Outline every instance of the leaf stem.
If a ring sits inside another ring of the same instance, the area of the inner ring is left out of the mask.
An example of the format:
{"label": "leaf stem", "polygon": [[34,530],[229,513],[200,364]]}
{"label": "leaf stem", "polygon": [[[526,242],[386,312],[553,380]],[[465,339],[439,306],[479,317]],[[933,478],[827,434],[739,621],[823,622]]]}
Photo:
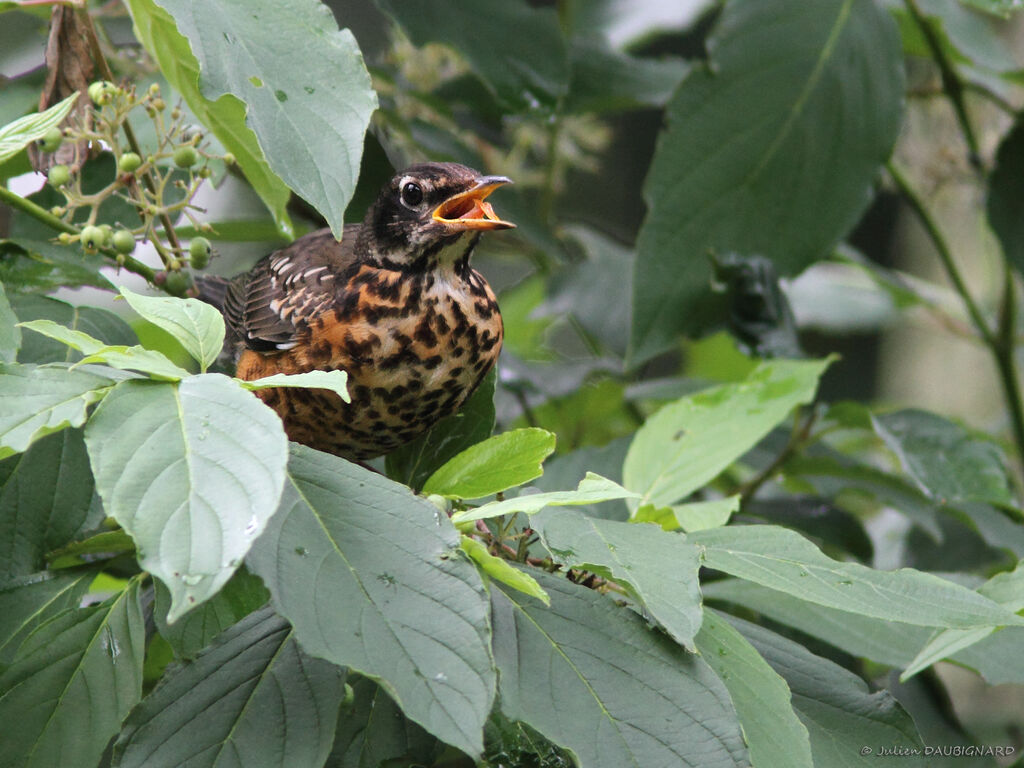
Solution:
{"label": "leaf stem", "polygon": [[771,463],[738,490],[743,502],[750,500],[762,486],[775,475],[785,462],[802,446],[807,443],[817,416],[816,410],[812,406],[807,417],[801,425],[801,414],[800,409],[795,410],[793,428],[789,439],[783,450],[773,459]]}
{"label": "leaf stem", "polygon": [[913,187],[905,175],[892,160],[888,160],[885,167],[901,193],[923,226],[934,245],[945,270],[956,291],[964,302],[973,324],[985,343],[994,350],[997,342],[995,335],[968,289],[953,256],[947,241],[920,195]]}
{"label": "leaf stem", "polygon": [[980,170],[982,166],[978,142],[967,113],[964,97],[965,88],[964,83],[943,47],[936,30],[919,6],[917,0],[903,0],[909,13],[923,34],[926,43],[939,69],[944,89],[952,104],[968,147],[968,159],[973,168]]}
{"label": "leaf stem", "polygon": [[[81,234],[81,230],[47,211],[31,201],[12,192],[0,184],[0,201],[27,214],[58,231],[76,235]],[[143,277],[152,284],[155,278],[155,271],[147,265],[129,256],[124,256],[123,267],[128,270]],[[99,251],[116,262],[118,254],[110,248],[104,248]]]}

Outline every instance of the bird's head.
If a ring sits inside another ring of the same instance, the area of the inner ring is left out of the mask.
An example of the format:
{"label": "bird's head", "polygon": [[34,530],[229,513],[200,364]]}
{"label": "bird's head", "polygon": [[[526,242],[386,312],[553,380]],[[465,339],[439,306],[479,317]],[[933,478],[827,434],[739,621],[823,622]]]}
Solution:
{"label": "bird's head", "polygon": [[454,163],[424,163],[411,166],[393,176],[381,191],[364,222],[364,234],[369,240],[363,244],[377,259],[401,266],[428,261],[442,262],[464,256],[482,231],[513,228],[515,225],[498,217],[486,199],[496,188],[512,182],[507,177],[484,175],[466,166]]}

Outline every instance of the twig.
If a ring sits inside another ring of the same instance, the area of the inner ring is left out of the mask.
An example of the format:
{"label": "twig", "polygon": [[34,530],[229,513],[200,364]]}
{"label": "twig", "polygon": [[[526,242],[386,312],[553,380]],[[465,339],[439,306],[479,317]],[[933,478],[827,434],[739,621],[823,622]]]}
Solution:
{"label": "twig", "polygon": [[[32,202],[12,192],[0,184],[0,201],[31,216],[41,222],[58,231],[78,235],[82,233],[80,229],[68,223]],[[155,278],[155,271],[147,265],[127,255],[123,257],[123,267],[128,270],[145,278],[148,282],[153,282]],[[116,262],[119,255],[113,249],[104,248],[99,251]]]}
{"label": "twig", "polygon": [[948,243],[921,197],[893,162],[889,161],[886,166],[889,173],[925,229],[937,252],[948,276],[958,294],[964,302],[972,322],[981,338],[992,354],[998,370],[1000,382],[1010,411],[1013,433],[1019,456],[1024,461],[1024,412],[1015,357],[1016,296],[1014,290],[1012,270],[1008,262],[1004,262],[1004,288],[1000,306],[998,325],[994,331],[970,293],[953,257]]}
{"label": "twig", "polygon": [[752,498],[765,483],[774,476],[786,461],[802,446],[806,443],[809,437],[817,416],[816,412],[812,406],[807,417],[801,427],[801,415],[799,410],[795,411],[793,428],[788,441],[786,445],[768,466],[763,469],[753,478],[741,486],[739,493],[744,502]]}
{"label": "twig", "polygon": [[952,104],[968,147],[968,158],[971,165],[978,170],[982,169],[981,156],[976,136],[970,123],[964,99],[964,83],[946,53],[935,29],[920,8],[916,0],[904,0],[905,6],[924,36],[927,45],[939,69],[944,88]]}

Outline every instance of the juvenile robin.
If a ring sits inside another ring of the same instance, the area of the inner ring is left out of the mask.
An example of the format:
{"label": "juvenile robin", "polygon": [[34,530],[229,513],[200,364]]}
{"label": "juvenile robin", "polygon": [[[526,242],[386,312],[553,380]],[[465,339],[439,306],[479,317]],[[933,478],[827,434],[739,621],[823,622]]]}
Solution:
{"label": "juvenile robin", "polygon": [[395,175],[383,188],[360,226],[346,226],[340,243],[325,229],[309,234],[261,259],[251,270],[232,279],[209,277],[198,280],[199,297],[222,310],[230,339],[238,351],[236,376],[248,380],[275,374],[341,369],[348,373],[351,402],[347,404],[335,393],[321,389],[277,388],[256,393],[281,416],[289,439],[350,459],[361,460],[384,454],[421,434],[440,419],[458,410],[498,359],[504,330],[495,296],[484,277],[469,265],[473,251],[483,231],[515,227],[497,216],[485,198],[510,179],[486,175],[454,162],[416,164]]}

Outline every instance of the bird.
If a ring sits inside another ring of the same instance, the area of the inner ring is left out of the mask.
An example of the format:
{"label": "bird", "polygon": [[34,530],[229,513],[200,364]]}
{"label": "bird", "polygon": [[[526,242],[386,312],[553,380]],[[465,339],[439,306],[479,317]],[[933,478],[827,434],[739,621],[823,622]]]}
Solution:
{"label": "bird", "polygon": [[505,332],[496,296],[484,277],[469,262],[483,232],[515,228],[514,224],[499,218],[486,198],[496,189],[512,182],[508,177],[483,174],[459,163],[417,163],[395,174],[383,187],[360,225],[346,225],[339,242],[328,229],[314,231],[263,257],[248,271],[232,278],[205,276],[196,280],[197,297],[221,310],[227,330],[226,346],[233,348],[238,379],[253,380],[272,375],[339,370],[347,372],[350,404],[330,390],[283,387],[257,390],[256,394],[281,416],[288,439],[357,462],[383,455],[410,441],[461,407],[497,361]]}

